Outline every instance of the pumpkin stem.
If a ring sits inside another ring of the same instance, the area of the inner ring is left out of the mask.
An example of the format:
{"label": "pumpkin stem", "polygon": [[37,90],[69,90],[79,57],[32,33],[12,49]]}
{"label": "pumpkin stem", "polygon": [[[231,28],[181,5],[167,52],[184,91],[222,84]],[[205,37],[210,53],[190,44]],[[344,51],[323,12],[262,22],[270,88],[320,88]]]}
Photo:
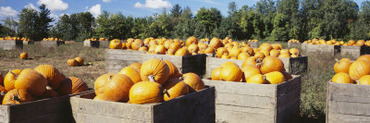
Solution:
{"label": "pumpkin stem", "polygon": [[14,73],[10,70],[9,69],[9,73],[13,74],[15,77],[16,79],[18,76],[18,75]]}
{"label": "pumpkin stem", "polygon": [[46,90],[52,90],[52,88],[50,86],[46,86]]}
{"label": "pumpkin stem", "polygon": [[108,80],[109,82],[113,76],[111,75],[109,75]]}
{"label": "pumpkin stem", "polygon": [[163,94],[167,95],[169,97],[171,96],[169,94],[166,88],[165,90],[164,88],[163,93]]}
{"label": "pumpkin stem", "polygon": [[339,60],[337,59],[334,60],[338,63],[339,63]]}
{"label": "pumpkin stem", "polygon": [[263,75],[263,80],[266,80],[266,75]]}
{"label": "pumpkin stem", "polygon": [[155,82],[155,78],[154,80],[155,76],[151,75],[148,76],[149,81]]}
{"label": "pumpkin stem", "polygon": [[0,95],[3,96],[7,93],[5,92],[0,92]]}

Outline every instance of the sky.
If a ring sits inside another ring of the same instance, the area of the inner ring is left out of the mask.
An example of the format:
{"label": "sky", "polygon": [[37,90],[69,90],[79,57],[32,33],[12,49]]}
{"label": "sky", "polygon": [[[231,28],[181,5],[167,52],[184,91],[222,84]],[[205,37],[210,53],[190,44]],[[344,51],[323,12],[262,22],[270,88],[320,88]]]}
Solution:
{"label": "sky", "polygon": [[[55,19],[64,14],[70,14],[89,11],[96,17],[104,11],[104,10],[112,13],[116,13],[120,12],[124,15],[128,16],[139,17],[151,16],[155,13],[161,13],[164,9],[169,10],[176,4],[178,4],[184,8],[186,6],[190,7],[194,15],[202,7],[210,8],[212,7],[216,8],[221,11],[223,16],[227,16],[228,7],[228,3],[233,2],[228,0],[0,0],[0,20],[3,20],[8,17],[16,18],[19,13],[23,8],[28,7],[37,9],[40,4],[45,4],[47,8],[51,10],[51,16]],[[245,5],[252,6],[259,0],[233,0],[239,8]],[[360,7],[362,2],[367,0],[354,0]]]}

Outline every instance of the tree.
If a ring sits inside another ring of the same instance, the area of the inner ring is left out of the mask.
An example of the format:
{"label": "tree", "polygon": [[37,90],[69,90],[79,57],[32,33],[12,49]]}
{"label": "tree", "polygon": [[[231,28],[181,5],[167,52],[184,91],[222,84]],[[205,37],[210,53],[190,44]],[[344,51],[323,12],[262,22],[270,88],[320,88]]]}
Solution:
{"label": "tree", "polygon": [[275,41],[284,41],[288,40],[288,33],[289,33],[286,25],[287,19],[286,15],[281,13],[278,13],[275,17],[273,22],[274,28],[271,34],[270,39],[270,40]]}
{"label": "tree", "polygon": [[178,23],[175,25],[174,26],[171,36],[174,38],[178,38],[185,39],[193,35],[194,33],[194,25],[193,16],[190,8],[188,7],[186,7],[182,12],[180,17],[178,19]]}
{"label": "tree", "polygon": [[36,10],[28,8],[23,8],[19,15],[19,33],[23,34],[26,37],[31,39],[32,40],[37,40],[41,38],[37,36],[36,33],[38,31],[36,27],[38,25],[36,25],[38,18],[38,12]]}
{"label": "tree", "polygon": [[102,37],[110,39],[121,38],[126,38],[131,37],[131,32],[133,24],[132,25],[133,18],[131,17],[127,17],[123,15],[120,13],[113,14],[109,14],[107,11],[103,11],[103,13],[96,19],[97,26],[95,29],[95,36],[98,37]]}
{"label": "tree", "polygon": [[370,37],[370,21],[369,23],[370,17],[370,1],[366,1],[362,2],[361,10],[359,14],[358,18],[354,24],[350,25],[350,33],[349,38],[352,39],[369,39]]}
{"label": "tree", "polygon": [[16,21],[12,18],[8,18],[10,17],[6,18],[7,19],[3,20],[4,24],[4,29],[3,27],[4,34],[11,36],[16,36],[16,33],[18,29],[18,22]]}
{"label": "tree", "polygon": [[220,11],[215,8],[205,9],[207,8],[201,8],[197,13],[194,20],[195,20],[196,24],[195,25],[195,35],[198,37],[211,37],[213,32],[216,28],[218,28],[221,23],[222,19],[222,15],[221,15]]}
{"label": "tree", "polygon": [[270,36],[273,29],[273,20],[276,14],[276,6],[274,1],[270,0],[261,0],[256,3],[256,9],[257,13],[261,16],[261,26],[263,26],[263,28],[259,28],[259,30],[263,32],[261,36],[259,37],[264,38]]}
{"label": "tree", "polygon": [[36,24],[35,29],[37,30],[35,35],[37,36],[36,39],[37,40],[42,40],[40,39],[44,38],[48,37],[48,33],[51,26],[51,25],[48,24],[54,20],[50,17],[50,10],[46,8],[46,6],[47,5],[43,4],[39,7],[40,11],[38,14],[38,17],[36,19]]}

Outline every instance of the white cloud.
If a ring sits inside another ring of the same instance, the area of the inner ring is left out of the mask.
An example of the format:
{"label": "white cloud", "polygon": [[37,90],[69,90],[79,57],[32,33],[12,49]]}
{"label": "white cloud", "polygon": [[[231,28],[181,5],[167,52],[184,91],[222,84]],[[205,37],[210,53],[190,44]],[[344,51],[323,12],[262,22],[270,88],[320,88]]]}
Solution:
{"label": "white cloud", "polygon": [[165,0],[145,0],[145,4],[143,4],[139,2],[135,3],[134,7],[139,8],[146,8],[155,9],[168,8],[172,7],[171,3],[169,1]]}
{"label": "white cloud", "polygon": [[30,8],[36,10],[38,10],[38,8],[37,8],[31,3],[28,4],[23,7],[26,8]]}
{"label": "white cloud", "polygon": [[102,1],[107,3],[111,2],[111,0],[102,0]]}
{"label": "white cloud", "polygon": [[16,16],[18,12],[10,7],[10,6],[5,7],[1,6],[0,9],[0,17],[7,17]]}
{"label": "white cloud", "polygon": [[222,5],[222,4],[213,0],[200,0],[200,2],[202,2],[210,4],[218,5]]}
{"label": "white cloud", "polygon": [[99,16],[101,13],[101,5],[99,4],[97,4],[93,6],[87,11],[89,12],[95,17]]}
{"label": "white cloud", "polygon": [[45,4],[47,8],[51,10],[52,11],[62,11],[67,9],[68,7],[68,3],[66,3],[61,0],[39,0],[37,3],[38,5]]}

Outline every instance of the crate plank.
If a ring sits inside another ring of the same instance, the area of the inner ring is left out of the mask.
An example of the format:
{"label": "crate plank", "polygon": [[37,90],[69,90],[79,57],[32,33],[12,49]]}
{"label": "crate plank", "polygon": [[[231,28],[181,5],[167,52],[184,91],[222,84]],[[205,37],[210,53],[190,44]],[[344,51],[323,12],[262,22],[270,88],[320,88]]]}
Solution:
{"label": "crate plank", "polygon": [[335,114],[331,114],[329,117],[328,123],[369,123],[370,121],[370,117],[357,116],[351,115]]}
{"label": "crate plank", "polygon": [[84,41],[84,47],[90,47],[99,48],[100,46],[100,42],[98,41]]}

